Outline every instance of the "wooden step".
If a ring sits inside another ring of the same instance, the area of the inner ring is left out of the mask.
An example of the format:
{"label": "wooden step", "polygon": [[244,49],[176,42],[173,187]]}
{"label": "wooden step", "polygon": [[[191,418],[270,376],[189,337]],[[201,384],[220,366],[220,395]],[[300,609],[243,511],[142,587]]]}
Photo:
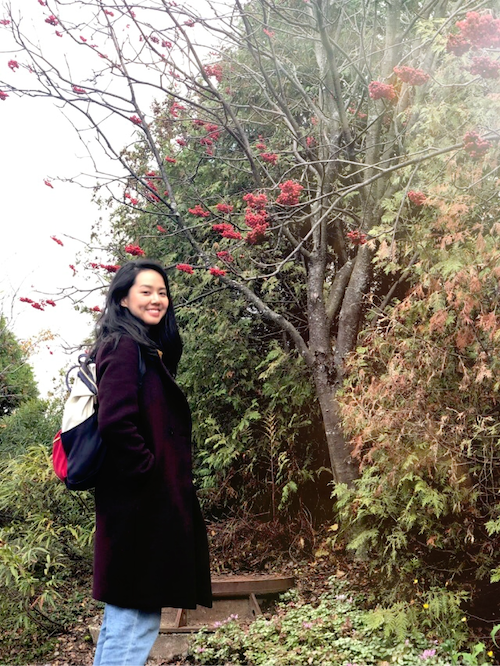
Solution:
{"label": "wooden step", "polygon": [[[190,635],[200,630],[202,626],[214,631],[217,623],[222,623],[232,616],[237,616],[238,621],[250,621],[261,613],[259,600],[284,592],[294,586],[295,582],[294,578],[289,576],[261,575],[232,575],[216,576],[212,577],[213,607],[209,609],[199,606],[195,609],[183,609],[163,608],[160,633],[149,656],[169,661],[175,658],[186,658]],[[94,642],[97,642],[99,631],[98,627],[89,627]]]}
{"label": "wooden step", "polygon": [[260,615],[261,611],[258,598],[263,598],[281,593],[293,587],[295,580],[290,576],[264,575],[226,575],[212,577],[213,607],[209,609],[199,606],[195,609],[175,609],[167,608],[162,611],[161,633],[174,633],[180,629],[184,632],[189,631],[197,631],[203,626],[210,628],[217,623],[222,623],[232,616],[237,616],[238,620],[251,620]]}

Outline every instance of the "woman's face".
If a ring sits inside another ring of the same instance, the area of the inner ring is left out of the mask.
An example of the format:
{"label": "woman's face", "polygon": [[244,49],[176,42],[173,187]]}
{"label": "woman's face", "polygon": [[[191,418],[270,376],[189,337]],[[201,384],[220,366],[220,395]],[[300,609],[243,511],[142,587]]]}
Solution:
{"label": "woman's face", "polygon": [[122,299],[120,303],[123,307],[127,307],[132,314],[143,322],[148,326],[156,325],[161,321],[166,314],[169,302],[166,286],[163,278],[160,273],[154,270],[144,270],[137,274],[135,280],[126,297]]}

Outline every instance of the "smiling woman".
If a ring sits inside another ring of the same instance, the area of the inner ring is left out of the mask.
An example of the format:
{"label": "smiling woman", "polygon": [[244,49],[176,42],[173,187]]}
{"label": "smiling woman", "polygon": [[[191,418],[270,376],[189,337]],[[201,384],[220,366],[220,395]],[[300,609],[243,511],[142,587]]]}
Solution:
{"label": "smiling woman", "polygon": [[211,589],[206,531],[193,485],[191,443],[191,416],[186,398],[174,380],[182,349],[165,270],[159,263],[141,259],[126,263],[115,275],[108,291],[105,309],[97,324],[97,339],[92,352],[96,358],[99,409],[97,425],[107,452],[95,490],[96,522],[93,596],[106,604],[93,666],[136,666],[145,663],[159,630],[162,607],[195,608],[197,604],[211,606]]}
{"label": "smiling woman", "polygon": [[138,318],[148,326],[158,324],[165,315],[169,304],[169,300],[165,283],[161,275],[156,270],[145,270],[137,274],[136,278],[126,297],[121,300],[121,306],[128,308],[131,313]]}

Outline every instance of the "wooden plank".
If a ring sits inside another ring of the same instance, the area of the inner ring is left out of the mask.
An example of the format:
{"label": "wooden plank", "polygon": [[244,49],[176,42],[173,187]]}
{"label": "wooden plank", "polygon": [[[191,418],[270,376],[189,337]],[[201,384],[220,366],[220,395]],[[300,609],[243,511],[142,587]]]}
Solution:
{"label": "wooden plank", "polygon": [[174,625],[175,628],[178,628],[186,626],[187,622],[187,615],[186,610],[182,609],[178,609],[177,611],[175,620]]}
{"label": "wooden plank", "polygon": [[256,617],[262,615],[262,612],[256,597],[254,593],[251,593],[249,597],[249,601],[252,608],[254,612]]}
{"label": "wooden plank", "polygon": [[203,628],[205,632],[215,632],[215,628],[210,626],[202,625],[190,625],[176,628],[174,627],[162,627],[159,634],[186,634],[195,633],[199,631]]}
{"label": "wooden plank", "polygon": [[263,575],[261,576],[221,576],[212,578],[212,592],[214,597],[244,597],[253,594],[258,595],[275,594],[284,592],[294,586],[295,582],[294,577],[288,576],[281,576]]}

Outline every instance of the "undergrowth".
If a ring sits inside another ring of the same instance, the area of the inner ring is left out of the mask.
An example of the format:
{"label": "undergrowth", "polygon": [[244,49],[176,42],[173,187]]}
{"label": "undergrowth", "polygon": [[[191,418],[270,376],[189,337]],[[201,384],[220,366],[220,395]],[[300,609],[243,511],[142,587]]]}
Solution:
{"label": "undergrowth", "polygon": [[394,664],[401,666],[414,666],[421,663],[430,666],[472,665],[479,666],[492,664],[494,655],[482,642],[468,650],[464,648],[467,637],[467,630],[460,607],[463,597],[444,589],[430,591],[418,605],[402,602],[386,607],[369,608],[364,595],[351,591],[347,583],[331,579],[331,592],[322,597],[317,604],[305,603],[294,590],[283,595],[274,615],[267,617],[261,616],[249,625],[243,625],[233,616],[199,632],[191,642],[190,657],[195,663],[203,665],[233,664],[251,666],[278,666],[320,664],[324,666],[376,666]]}

